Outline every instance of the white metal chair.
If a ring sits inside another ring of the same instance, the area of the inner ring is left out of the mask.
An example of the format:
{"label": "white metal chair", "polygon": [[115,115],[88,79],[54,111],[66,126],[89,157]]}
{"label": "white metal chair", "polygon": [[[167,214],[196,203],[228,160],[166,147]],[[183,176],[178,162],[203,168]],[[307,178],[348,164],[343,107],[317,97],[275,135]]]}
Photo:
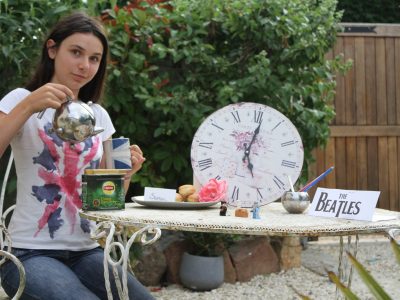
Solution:
{"label": "white metal chair", "polygon": [[7,208],[3,213],[3,206],[5,197],[5,193],[8,181],[9,176],[13,162],[13,154],[11,150],[11,152],[7,167],[5,172],[1,189],[0,198],[0,211],[1,215],[0,220],[0,232],[1,230],[0,239],[0,254],[1,258],[0,263],[0,268],[8,259],[12,261],[17,267],[19,271],[19,275],[20,281],[18,289],[16,293],[12,299],[19,299],[21,296],[25,287],[25,271],[23,266],[19,259],[12,254],[11,255],[12,244],[12,240],[10,235],[6,226],[6,219],[8,215],[12,212],[15,207],[15,204]]}
{"label": "white metal chair", "polygon": [[[121,299],[128,300],[127,273],[129,265],[129,251],[132,244],[136,239],[143,245],[151,244],[157,240],[161,235],[161,230],[150,225],[140,229],[136,229],[133,233],[129,230],[116,229],[115,225],[111,222],[99,222],[92,234],[92,238],[97,239],[106,238],[105,244],[104,273],[108,298],[113,300],[111,290],[107,264],[111,264],[115,278],[119,295]],[[20,298],[25,287],[26,280],[24,267],[17,257],[11,254],[12,241],[6,225],[6,217],[15,209],[15,204],[9,207],[3,213],[3,206],[5,197],[5,193],[8,180],[13,162],[13,153],[11,152],[10,156],[4,177],[0,197],[0,211],[1,215],[0,220],[0,256],[2,257],[0,261],[0,268],[8,258],[18,267],[20,280],[19,288],[12,300]],[[120,280],[116,267],[120,264],[123,268],[123,275]],[[122,254],[120,258],[115,261],[112,254],[116,257],[116,249],[120,250]],[[118,241],[113,241],[115,237]],[[8,245],[7,250],[4,249]]]}

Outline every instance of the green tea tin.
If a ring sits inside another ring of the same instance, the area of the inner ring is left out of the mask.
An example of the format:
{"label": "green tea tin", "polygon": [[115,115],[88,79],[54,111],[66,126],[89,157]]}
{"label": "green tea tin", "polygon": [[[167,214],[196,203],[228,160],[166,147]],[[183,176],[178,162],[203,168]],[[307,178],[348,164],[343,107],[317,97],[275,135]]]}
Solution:
{"label": "green tea tin", "polygon": [[82,210],[116,210],[125,208],[124,174],[84,174],[82,177]]}

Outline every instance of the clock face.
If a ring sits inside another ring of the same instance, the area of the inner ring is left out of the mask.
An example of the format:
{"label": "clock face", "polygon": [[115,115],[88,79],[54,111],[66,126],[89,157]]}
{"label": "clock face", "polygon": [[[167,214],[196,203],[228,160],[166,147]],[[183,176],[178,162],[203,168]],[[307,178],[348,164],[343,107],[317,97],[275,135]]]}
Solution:
{"label": "clock face", "polygon": [[301,138],[295,126],[283,114],[272,108],[262,104],[245,102],[226,106],[218,110],[205,119],[195,134],[192,142],[191,153],[191,162],[195,177],[202,186],[212,178],[227,181],[228,185],[227,201],[231,206],[252,207],[256,201],[261,205],[267,204],[276,200],[282,196],[284,192],[290,189],[289,175],[293,183],[298,179],[302,168],[304,153]]}

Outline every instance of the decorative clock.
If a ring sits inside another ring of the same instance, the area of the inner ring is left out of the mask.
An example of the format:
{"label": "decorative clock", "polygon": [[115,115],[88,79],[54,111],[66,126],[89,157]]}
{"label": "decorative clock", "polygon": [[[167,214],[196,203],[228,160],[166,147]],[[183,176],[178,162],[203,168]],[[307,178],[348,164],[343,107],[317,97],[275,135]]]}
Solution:
{"label": "decorative clock", "polygon": [[296,128],[288,118],[278,111],[266,105],[256,103],[244,102],[226,106],[214,112],[204,120],[194,135],[191,148],[191,161],[194,174],[194,181],[203,185],[213,178],[226,180],[228,184],[228,205],[243,207],[252,207],[255,202],[262,206],[278,199],[290,188],[289,175],[293,183],[297,180],[302,169],[304,154],[302,140]]}

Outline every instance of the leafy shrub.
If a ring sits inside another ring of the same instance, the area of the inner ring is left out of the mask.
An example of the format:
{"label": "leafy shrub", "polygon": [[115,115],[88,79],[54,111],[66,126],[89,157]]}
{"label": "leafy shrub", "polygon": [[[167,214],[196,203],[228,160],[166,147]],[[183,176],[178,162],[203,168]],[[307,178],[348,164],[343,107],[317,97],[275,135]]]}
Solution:
{"label": "leafy shrub", "polygon": [[0,2],[0,77],[2,81],[0,85],[0,98],[14,88],[22,86],[29,80],[32,69],[35,66],[40,53],[44,37],[47,33],[47,29],[53,25],[63,14],[75,7],[72,3],[78,1],[64,1],[62,5],[58,1],[42,0],[33,0],[28,2],[21,0],[6,0]]}
{"label": "leafy shrub", "polygon": [[189,242],[190,248],[190,254],[194,255],[205,256],[217,256],[222,255],[223,251],[227,249],[236,242],[242,239],[244,237],[241,235],[227,234],[216,233],[202,232],[192,232],[186,231],[182,233],[185,239],[185,240]]}
{"label": "leafy shrub", "polygon": [[311,149],[326,143],[329,133],[328,124],[335,115],[331,103],[334,93],[336,72],[344,70],[346,66],[339,57],[327,61],[325,54],[333,45],[339,28],[337,23],[341,16],[335,12],[336,1],[271,0],[267,1],[209,0],[200,1],[190,0],[160,1],[134,1],[123,7],[116,7],[105,16],[111,39],[111,62],[106,105],[116,123],[119,132],[141,146],[148,160],[135,180],[140,182],[142,186],[160,186],[173,188],[192,181],[192,172],[190,160],[190,148],[193,135],[203,119],[219,108],[231,103],[244,101],[262,103],[275,108],[287,116],[298,128],[304,142],[305,158],[302,180],[307,180],[307,169],[311,159]]}

